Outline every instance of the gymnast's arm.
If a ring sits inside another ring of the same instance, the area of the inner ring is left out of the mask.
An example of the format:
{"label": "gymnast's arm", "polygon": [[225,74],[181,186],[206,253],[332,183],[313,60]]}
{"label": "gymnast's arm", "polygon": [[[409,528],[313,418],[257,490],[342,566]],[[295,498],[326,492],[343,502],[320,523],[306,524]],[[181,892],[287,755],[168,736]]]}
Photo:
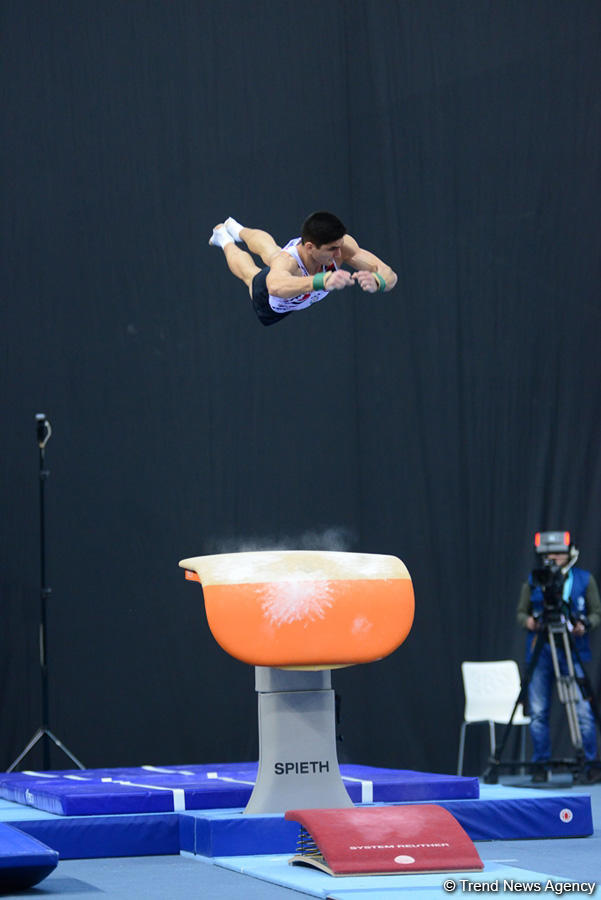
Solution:
{"label": "gymnast's arm", "polygon": [[343,261],[357,270],[352,277],[366,291],[372,293],[381,289],[379,279],[375,277],[376,273],[385,281],[385,292],[393,289],[397,282],[397,275],[391,268],[374,254],[359,247],[355,239],[347,234],[344,238],[342,253]]}
{"label": "gymnast's arm", "polygon": [[[270,271],[266,279],[266,285],[270,295],[284,299],[294,298],[304,294],[309,293],[313,290],[313,276],[305,276],[299,272],[298,264],[290,254],[282,251],[272,260]],[[329,291],[341,289],[353,283],[349,272],[340,269],[335,272],[328,273],[326,289]]]}

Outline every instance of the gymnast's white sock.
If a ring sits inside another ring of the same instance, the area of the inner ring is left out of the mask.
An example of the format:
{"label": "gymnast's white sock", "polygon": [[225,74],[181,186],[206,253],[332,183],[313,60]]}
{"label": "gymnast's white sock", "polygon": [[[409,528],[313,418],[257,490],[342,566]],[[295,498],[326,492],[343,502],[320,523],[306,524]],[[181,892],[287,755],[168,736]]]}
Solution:
{"label": "gymnast's white sock", "polygon": [[242,238],[240,236],[240,231],[244,226],[239,223],[232,217],[228,217],[225,221],[225,227],[233,240],[237,242],[242,242]]}
{"label": "gymnast's white sock", "polygon": [[209,245],[223,247],[230,243],[233,243],[233,239],[228,232],[224,224],[222,224],[213,228],[212,236],[209,241]]}

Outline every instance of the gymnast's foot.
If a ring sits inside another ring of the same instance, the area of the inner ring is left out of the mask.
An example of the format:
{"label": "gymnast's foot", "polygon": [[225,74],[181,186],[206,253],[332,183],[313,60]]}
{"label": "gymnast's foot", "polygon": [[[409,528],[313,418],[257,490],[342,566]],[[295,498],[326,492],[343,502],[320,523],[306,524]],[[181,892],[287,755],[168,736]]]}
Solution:
{"label": "gymnast's foot", "polygon": [[209,240],[209,245],[214,246],[218,246],[222,248],[228,244],[233,242],[233,240],[226,228],[225,224],[221,223],[213,228],[212,235]]}
{"label": "gymnast's foot", "polygon": [[232,217],[228,217],[225,221],[224,225],[227,231],[231,237],[235,242],[242,242],[243,239],[241,238],[240,233],[241,230],[244,226],[239,223]]}

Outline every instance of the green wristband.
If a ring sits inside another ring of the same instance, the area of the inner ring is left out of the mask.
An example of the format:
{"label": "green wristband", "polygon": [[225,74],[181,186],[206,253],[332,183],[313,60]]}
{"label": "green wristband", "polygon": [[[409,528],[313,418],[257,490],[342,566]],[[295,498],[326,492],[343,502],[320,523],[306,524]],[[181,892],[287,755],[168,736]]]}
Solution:
{"label": "green wristband", "polygon": [[372,273],[379,284],[378,291],[383,292],[386,290],[386,282],[382,275],[377,272]]}
{"label": "green wristband", "polygon": [[313,276],[312,284],[313,290],[317,291],[324,289],[324,285],[325,273],[319,272]]}

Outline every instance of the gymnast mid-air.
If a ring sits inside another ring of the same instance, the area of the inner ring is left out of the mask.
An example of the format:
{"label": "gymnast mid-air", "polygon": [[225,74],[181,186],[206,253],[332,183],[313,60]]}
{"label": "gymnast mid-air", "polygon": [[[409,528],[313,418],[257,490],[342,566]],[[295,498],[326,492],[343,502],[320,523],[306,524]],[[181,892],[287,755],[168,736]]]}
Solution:
{"label": "gymnast mid-air", "polygon": [[[272,325],[292,312],[306,308],[326,297],[329,292],[343,289],[355,284],[368,293],[391,291],[397,281],[396,273],[374,254],[361,248],[347,232],[344,224],[332,213],[321,211],[311,214],[303,223],[300,237],[290,240],[282,249],[268,232],[258,229],[245,227],[231,217],[214,227],[209,245],[222,247],[230,271],[247,285],[256,315],[264,326]],[[265,265],[262,269],[257,265],[251,254],[259,256]],[[352,274],[341,266],[345,264],[356,270]],[[241,249],[237,243],[244,243],[250,252]]]}

